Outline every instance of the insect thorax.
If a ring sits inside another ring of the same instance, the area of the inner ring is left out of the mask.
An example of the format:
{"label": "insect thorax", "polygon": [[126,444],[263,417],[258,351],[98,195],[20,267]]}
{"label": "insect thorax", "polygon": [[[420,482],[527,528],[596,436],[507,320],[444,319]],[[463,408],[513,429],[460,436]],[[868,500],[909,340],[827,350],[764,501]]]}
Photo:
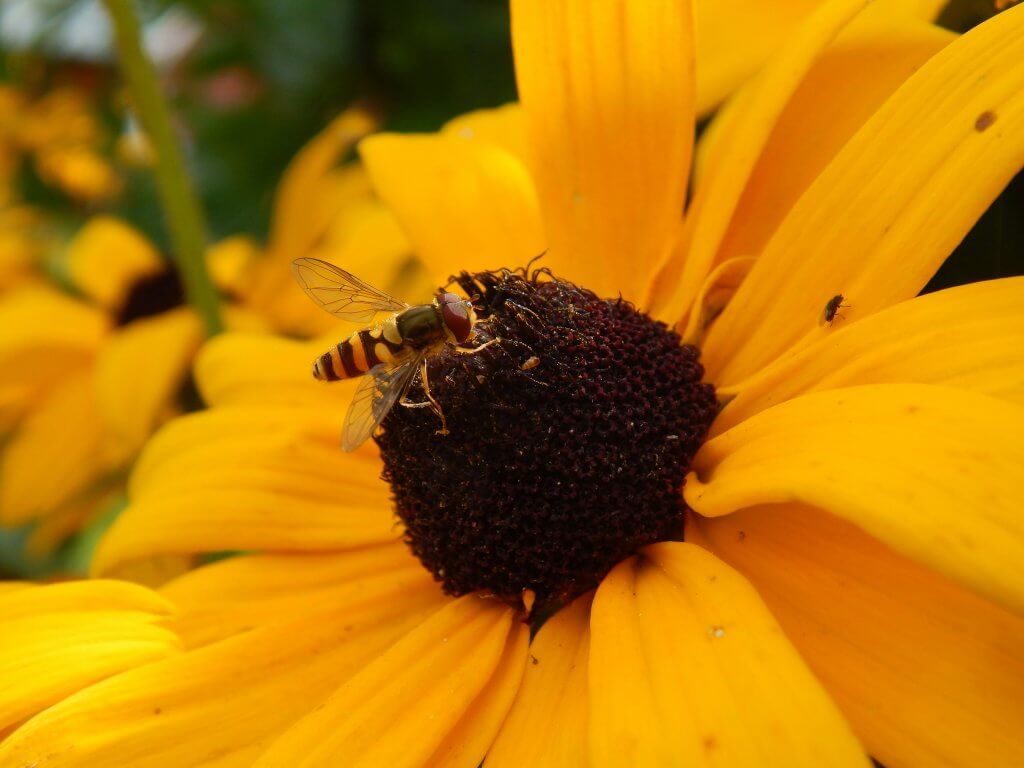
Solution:
{"label": "insect thorax", "polygon": [[431,304],[410,307],[399,314],[396,319],[397,327],[403,342],[415,348],[425,347],[443,340],[445,336],[442,319],[436,306]]}

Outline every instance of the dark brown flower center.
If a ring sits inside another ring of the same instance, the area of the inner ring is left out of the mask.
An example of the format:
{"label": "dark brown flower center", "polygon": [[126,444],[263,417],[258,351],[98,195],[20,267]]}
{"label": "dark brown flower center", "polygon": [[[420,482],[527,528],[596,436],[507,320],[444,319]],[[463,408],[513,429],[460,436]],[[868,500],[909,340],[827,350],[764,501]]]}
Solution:
{"label": "dark brown flower center", "polygon": [[[712,385],[703,383],[697,348],[681,344],[679,336],[621,299],[601,299],[589,291],[545,274],[506,271],[461,275],[455,280],[474,300],[479,318],[472,346],[501,339],[475,355],[448,348],[431,359],[428,372],[430,392],[445,414],[449,434],[437,434],[441,421],[429,408],[393,407],[378,438],[385,469],[412,551],[453,596],[484,589],[513,602],[528,588],[543,602],[556,604],[595,586],[609,569],[642,546],[657,541],[681,538],[685,508],[681,492],[686,472],[718,409]],[[408,395],[411,401],[425,401],[422,381],[416,379]]]}
{"label": "dark brown flower center", "polygon": [[185,297],[183,285],[176,271],[169,268],[139,279],[132,285],[115,319],[118,326],[126,325],[132,321],[161,314],[184,304]]}

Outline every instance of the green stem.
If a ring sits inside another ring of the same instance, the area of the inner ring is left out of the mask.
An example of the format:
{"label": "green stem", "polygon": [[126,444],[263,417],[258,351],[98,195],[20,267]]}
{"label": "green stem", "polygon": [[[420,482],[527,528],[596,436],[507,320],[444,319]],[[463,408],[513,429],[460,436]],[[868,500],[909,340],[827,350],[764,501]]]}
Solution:
{"label": "green stem", "polygon": [[140,40],[139,22],[131,0],[104,0],[113,22],[122,71],[128,83],[139,118],[155,151],[155,178],[172,243],[173,256],[184,283],[187,298],[204,322],[208,335],[214,335],[222,330],[218,295],[206,269],[205,254],[205,223],[201,209],[187,176],[183,158],[174,139],[169,109],[161,91],[154,67],[144,52]]}

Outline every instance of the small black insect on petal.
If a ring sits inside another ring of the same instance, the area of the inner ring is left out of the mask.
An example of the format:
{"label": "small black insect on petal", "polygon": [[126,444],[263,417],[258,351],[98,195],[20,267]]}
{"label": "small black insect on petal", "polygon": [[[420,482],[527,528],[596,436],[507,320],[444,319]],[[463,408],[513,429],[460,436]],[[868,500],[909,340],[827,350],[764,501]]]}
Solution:
{"label": "small black insect on petal", "polygon": [[[478,354],[464,354],[450,347],[432,358],[428,371],[429,389],[446,416],[448,435],[436,434],[441,423],[431,409],[396,406],[387,416],[377,440],[410,548],[452,595],[484,590],[515,603],[524,589],[533,589],[541,603],[556,604],[594,587],[612,566],[648,543],[681,538],[685,508],[680,491],[690,464],[718,409],[713,387],[703,382],[698,349],[681,343],[678,335],[621,299],[605,299],[543,271],[506,271],[459,275],[455,280],[474,301],[480,319],[471,346],[501,339]],[[407,395],[413,403],[427,399],[418,378]]]}

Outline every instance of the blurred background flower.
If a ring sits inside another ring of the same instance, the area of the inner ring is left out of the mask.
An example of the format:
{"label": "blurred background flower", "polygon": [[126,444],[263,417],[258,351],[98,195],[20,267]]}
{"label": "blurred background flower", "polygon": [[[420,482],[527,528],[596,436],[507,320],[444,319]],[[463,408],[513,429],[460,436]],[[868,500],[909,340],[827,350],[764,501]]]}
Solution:
{"label": "blurred background flower", "polygon": [[33,169],[39,180],[81,202],[95,202],[110,199],[120,190],[120,179],[103,153],[106,136],[90,107],[87,96],[82,91],[67,87],[55,89],[34,100],[12,86],[1,86],[0,91],[0,113],[4,114],[0,128],[0,165],[4,171],[2,200],[10,200],[14,195],[15,172],[22,160],[31,160]]}
{"label": "blurred background flower", "polygon": [[[170,415],[201,406],[188,371],[203,332],[169,266],[171,246],[152,179],[153,152],[117,71],[113,35],[101,3],[94,0],[10,0],[0,7],[0,500],[0,575],[49,575],[81,573],[98,533],[120,508],[124,478],[145,438]],[[298,337],[319,336],[332,324],[296,291],[279,291],[292,259],[307,254],[334,261],[401,296],[420,296],[429,284],[394,216],[375,196],[352,151],[356,141],[372,129],[436,130],[451,116],[515,99],[507,4],[502,0],[380,0],[313,0],[284,4],[263,0],[186,0],[142,3],[144,41],[173,109],[175,133],[208,219],[208,264],[233,327],[263,327]],[[699,0],[697,8],[698,111],[706,117],[771,55],[821,0],[721,3]],[[928,289],[1022,272],[1024,185],[1019,178],[1001,195]],[[897,0],[908,13],[962,32],[996,10],[987,0]]]}

